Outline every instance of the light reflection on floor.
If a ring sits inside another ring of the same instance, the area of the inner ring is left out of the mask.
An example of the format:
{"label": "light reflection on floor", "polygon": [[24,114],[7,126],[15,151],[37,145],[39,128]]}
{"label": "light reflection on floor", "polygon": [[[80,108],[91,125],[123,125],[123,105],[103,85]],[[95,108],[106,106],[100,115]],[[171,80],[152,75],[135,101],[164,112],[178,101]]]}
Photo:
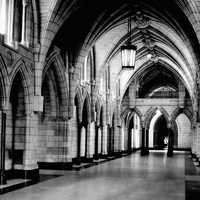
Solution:
{"label": "light reflection on floor", "polygon": [[184,159],[184,153],[176,152],[172,158],[167,157],[165,151],[151,151],[149,156],[141,157],[139,152],[123,158],[118,159],[76,172],[76,171],[66,171],[63,176],[53,179],[9,193],[0,196],[0,199],[5,200],[63,200],[130,200],[149,200],[153,199],[164,200],[185,200],[185,176],[184,172],[185,168]]}

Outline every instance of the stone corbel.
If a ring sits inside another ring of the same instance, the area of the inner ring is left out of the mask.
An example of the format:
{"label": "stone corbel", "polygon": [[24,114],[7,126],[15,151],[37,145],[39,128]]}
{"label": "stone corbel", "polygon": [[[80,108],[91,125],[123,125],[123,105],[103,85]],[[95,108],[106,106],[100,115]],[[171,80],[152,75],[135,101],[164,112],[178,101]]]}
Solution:
{"label": "stone corbel", "polygon": [[142,29],[146,28],[150,25],[150,21],[148,17],[147,19],[146,15],[145,17],[141,10],[137,10],[135,16],[135,22],[138,29]]}
{"label": "stone corbel", "polygon": [[35,97],[34,95],[33,104],[33,111],[36,112],[43,112],[44,97],[42,96],[36,95]]}

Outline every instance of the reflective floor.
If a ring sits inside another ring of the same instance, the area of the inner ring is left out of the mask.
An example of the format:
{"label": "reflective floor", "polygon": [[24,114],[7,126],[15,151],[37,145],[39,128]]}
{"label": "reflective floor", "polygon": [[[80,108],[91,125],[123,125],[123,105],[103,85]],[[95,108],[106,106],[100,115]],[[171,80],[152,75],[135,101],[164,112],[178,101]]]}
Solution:
{"label": "reflective floor", "polygon": [[168,158],[165,152],[151,152],[149,156],[141,157],[139,152],[129,156],[121,158],[89,168],[78,171],[70,171],[64,172],[64,175],[53,179],[12,192],[0,196],[0,200],[75,200],[150,200],[185,200],[185,153],[175,153],[172,158]]}

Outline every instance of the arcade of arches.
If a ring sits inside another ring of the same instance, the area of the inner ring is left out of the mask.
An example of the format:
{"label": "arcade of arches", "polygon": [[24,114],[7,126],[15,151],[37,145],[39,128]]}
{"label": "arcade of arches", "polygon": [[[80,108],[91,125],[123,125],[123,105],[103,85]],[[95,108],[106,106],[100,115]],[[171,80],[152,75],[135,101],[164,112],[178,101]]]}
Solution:
{"label": "arcade of arches", "polygon": [[[99,1],[85,0],[0,0],[0,89],[1,129],[1,184],[5,184],[8,179],[27,177],[37,181],[39,174],[39,169],[71,169],[73,165],[79,165],[101,159],[129,154],[136,151],[140,151],[142,155],[148,155],[151,150],[166,149],[168,156],[173,156],[174,150],[191,151],[193,156],[200,161],[200,2],[196,0],[170,0],[161,2],[157,0],[103,0]],[[122,70],[120,48],[127,41],[128,37],[137,48],[135,68],[130,70]],[[131,36],[127,32],[127,19],[131,15]]]}

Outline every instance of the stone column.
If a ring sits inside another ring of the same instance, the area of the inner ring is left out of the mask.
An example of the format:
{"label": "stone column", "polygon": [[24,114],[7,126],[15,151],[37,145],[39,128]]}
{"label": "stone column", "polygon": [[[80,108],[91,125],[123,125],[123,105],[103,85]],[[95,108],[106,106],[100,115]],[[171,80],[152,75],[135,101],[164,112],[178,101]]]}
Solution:
{"label": "stone column", "polygon": [[101,127],[98,127],[98,153],[99,155],[102,154],[102,131]]}
{"label": "stone column", "polygon": [[74,79],[75,73],[75,68],[72,64],[69,69],[69,117],[73,117],[73,108],[72,110],[74,103],[74,95],[75,87],[76,87]]}
{"label": "stone column", "polygon": [[107,125],[104,125],[103,128],[103,153],[102,151],[103,155],[107,155],[108,154],[107,149]]}
{"label": "stone column", "polygon": [[95,152],[94,153],[95,141],[95,123],[94,121],[89,124],[88,125],[88,134],[87,138],[88,142],[88,148],[87,146],[88,151],[87,154],[87,158],[93,158],[93,156]]}
{"label": "stone column", "polygon": [[127,127],[125,127],[125,124],[122,129],[123,129],[124,133],[124,150],[129,152],[130,154],[131,150],[131,140],[132,136],[131,135],[131,131],[130,133]]}
{"label": "stone column", "polygon": [[200,159],[200,123],[198,122],[196,126],[196,154],[199,159]]}
{"label": "stone column", "polygon": [[192,127],[192,147],[191,151],[192,149],[192,154],[194,154],[195,150],[195,136],[196,128],[194,124]]}
{"label": "stone column", "polygon": [[193,136],[193,140],[192,151],[193,155],[196,155],[197,153],[197,131],[198,133],[197,122],[194,126],[194,127],[193,131],[194,129]]}
{"label": "stone column", "polygon": [[[74,118],[71,119],[66,121],[66,125],[67,139],[66,143],[67,147],[66,158],[66,162],[72,162],[72,158],[78,157],[77,156],[77,129],[76,129],[78,125],[75,120]],[[76,108],[74,105],[74,110],[76,113]],[[76,115],[75,116],[76,118]]]}
{"label": "stone column", "polygon": [[185,88],[182,82],[180,80],[178,86],[179,86],[178,90],[179,88],[179,98],[178,96],[179,100],[179,106],[180,108],[184,108],[185,93]]}
{"label": "stone column", "polygon": [[120,132],[121,128],[117,126],[115,126],[114,129],[114,152],[115,154],[119,154],[120,152],[120,148],[121,150],[120,145],[120,140],[121,136],[120,138]]}
{"label": "stone column", "polygon": [[136,95],[137,85],[136,80],[130,84],[129,89],[129,106],[131,107],[135,107],[136,99]]}
{"label": "stone column", "polygon": [[145,129],[145,147],[146,155],[150,154],[149,153],[149,130],[147,129]]}
{"label": "stone column", "polygon": [[86,157],[87,155],[87,154],[86,147],[87,149],[86,137],[87,133],[86,135],[86,130],[84,126],[81,127],[80,142],[80,157]]}
{"label": "stone column", "polygon": [[1,112],[0,121],[1,125],[0,130],[1,130],[0,139],[0,185],[6,184],[7,180],[6,181],[5,166],[5,149],[6,133],[6,113],[2,111]]}
{"label": "stone column", "polygon": [[143,124],[141,128],[142,132],[142,136],[141,149],[141,153],[142,157],[144,155],[146,155],[145,144],[145,128]]}
{"label": "stone column", "polygon": [[26,122],[26,139],[24,161],[25,178],[33,178],[37,181],[39,177],[39,173],[37,161],[37,156],[39,152],[37,152],[38,138],[38,133],[39,119],[38,111],[37,113],[33,112],[29,112],[31,113],[27,113]]}
{"label": "stone column", "polygon": [[98,128],[97,124],[95,124],[95,140],[94,153],[94,158],[97,159],[98,159],[98,147],[99,143],[98,138],[98,132],[99,126]]}
{"label": "stone column", "polygon": [[170,156],[168,157],[173,156],[173,132],[171,127],[171,123],[168,123],[168,149],[167,156]]}

